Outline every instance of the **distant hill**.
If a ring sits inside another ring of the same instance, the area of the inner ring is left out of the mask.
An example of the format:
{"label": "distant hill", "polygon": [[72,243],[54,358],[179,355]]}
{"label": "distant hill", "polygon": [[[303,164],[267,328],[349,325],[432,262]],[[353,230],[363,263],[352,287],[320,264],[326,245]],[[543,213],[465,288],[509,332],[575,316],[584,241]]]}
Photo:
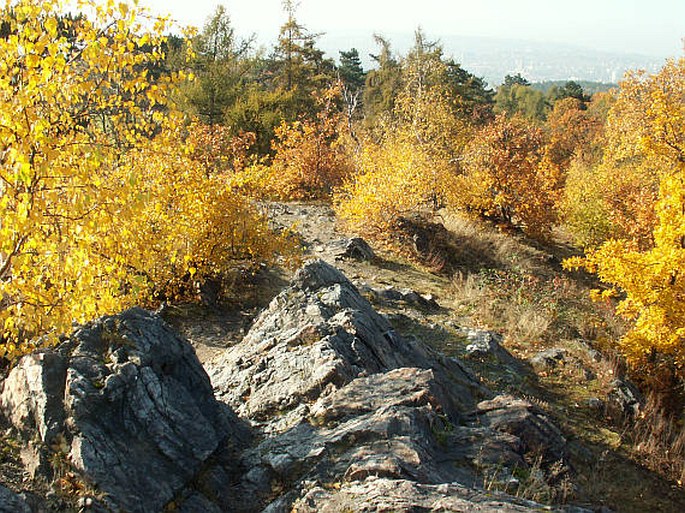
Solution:
{"label": "distant hill", "polygon": [[[591,95],[600,92],[604,92],[618,87],[618,84],[614,83],[609,83],[581,80],[575,80],[582,87],[585,94]],[[553,81],[547,81],[532,83],[531,88],[547,93],[553,86],[562,87],[566,84],[567,80],[557,80]]]}
{"label": "distant hill", "polygon": [[[593,49],[562,44],[553,44],[540,42],[438,34],[428,33],[428,38],[441,40],[447,55],[452,55],[465,69],[483,78],[493,87],[499,85],[507,74],[519,73],[531,82],[560,81],[570,80],[599,82],[611,84],[619,81],[628,69],[645,69],[650,72],[655,72],[663,66],[665,59],[653,56],[604,52]],[[358,49],[365,68],[373,67],[373,61],[368,55],[378,51],[371,33],[331,33],[320,36],[320,47],[337,60],[339,50],[346,50],[354,47]],[[403,54],[412,46],[414,39],[413,33],[382,33],[390,40],[395,51]]]}

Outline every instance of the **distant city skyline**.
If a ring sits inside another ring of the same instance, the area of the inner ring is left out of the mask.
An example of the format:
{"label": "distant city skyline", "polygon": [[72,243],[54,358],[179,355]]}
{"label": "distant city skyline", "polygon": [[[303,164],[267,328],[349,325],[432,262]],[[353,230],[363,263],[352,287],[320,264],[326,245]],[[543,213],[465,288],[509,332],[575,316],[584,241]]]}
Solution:
{"label": "distant city skyline", "polygon": [[[419,26],[433,39],[446,39],[452,37],[481,37],[574,45],[603,52],[641,54],[663,59],[683,55],[683,38],[685,34],[685,0],[579,0],[559,2],[538,0],[427,0],[411,3],[402,3],[392,0],[347,0],[340,2],[317,0],[299,0],[297,10],[298,20],[311,31],[339,40],[346,34],[357,38],[375,33],[411,33]],[[148,7],[155,13],[168,13],[180,24],[201,27],[219,4],[224,5],[237,32],[244,36],[256,33],[259,45],[271,45],[284,21],[282,0],[196,0],[191,1],[140,0],[140,4]]]}

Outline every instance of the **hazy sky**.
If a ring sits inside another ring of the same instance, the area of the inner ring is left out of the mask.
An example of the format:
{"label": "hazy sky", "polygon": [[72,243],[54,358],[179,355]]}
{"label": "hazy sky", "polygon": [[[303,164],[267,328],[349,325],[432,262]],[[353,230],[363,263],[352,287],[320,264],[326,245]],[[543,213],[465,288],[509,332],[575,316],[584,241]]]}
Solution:
{"label": "hazy sky", "polygon": [[[338,36],[345,33],[361,34],[411,32],[418,26],[422,27],[429,37],[437,39],[448,35],[477,36],[575,44],[601,50],[644,54],[662,57],[683,55],[683,38],[685,34],[685,0],[415,0],[300,0],[297,15],[298,21],[312,32],[322,32]],[[183,25],[202,26],[219,2],[225,6],[237,31],[244,35],[256,33],[261,43],[268,44],[275,38],[284,19],[281,0],[140,0],[140,4],[150,7],[154,12],[169,13]]]}

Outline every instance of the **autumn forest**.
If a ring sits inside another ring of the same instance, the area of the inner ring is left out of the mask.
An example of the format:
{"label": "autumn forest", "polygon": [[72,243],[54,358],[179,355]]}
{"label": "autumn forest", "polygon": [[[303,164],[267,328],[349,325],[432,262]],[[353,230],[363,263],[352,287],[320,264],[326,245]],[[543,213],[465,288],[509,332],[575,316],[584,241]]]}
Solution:
{"label": "autumn forest", "polygon": [[541,91],[515,73],[495,88],[465,69],[419,29],[412,48],[402,55],[394,50],[392,41],[377,34],[372,69],[364,69],[358,50],[350,48],[330,57],[317,47],[317,35],[299,22],[295,4],[286,0],[278,42],[271,48],[258,48],[252,39],[238,39],[228,11],[220,6],[199,31],[185,30],[148,15],[144,9],[113,1],[79,0],[80,14],[68,14],[59,0],[21,0],[7,4],[0,12],[0,355],[9,363],[39,346],[52,344],[72,325],[137,304],[148,307],[193,298],[198,284],[209,279],[231,286],[223,277],[262,266],[299,264],[302,254],[291,231],[274,229],[261,207],[268,201],[309,201],[330,203],[344,228],[392,251],[402,252],[406,219],[415,214],[427,219],[446,212],[473,220],[541,247],[564,242],[573,254],[559,263],[569,278],[590,283],[595,308],[613,310],[625,327],[601,342],[612,347],[642,387],[664,397],[664,410],[676,420],[685,399],[685,57],[666,61],[659,73],[629,72],[615,89],[589,94],[574,80]]}

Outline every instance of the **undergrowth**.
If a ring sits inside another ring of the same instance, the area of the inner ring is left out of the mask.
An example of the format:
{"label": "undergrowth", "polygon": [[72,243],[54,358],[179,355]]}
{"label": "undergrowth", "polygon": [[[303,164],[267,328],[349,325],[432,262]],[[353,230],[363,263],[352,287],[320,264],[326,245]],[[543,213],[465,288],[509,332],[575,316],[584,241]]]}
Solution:
{"label": "undergrowth", "polygon": [[452,216],[444,221],[456,239],[463,241],[478,240],[475,251],[487,248],[491,264],[483,268],[482,263],[472,258],[468,247],[461,249],[463,266],[452,277],[452,295],[455,311],[477,325],[498,331],[505,335],[507,346],[518,349],[530,349],[557,344],[561,341],[581,339],[600,346],[619,336],[623,329],[622,322],[615,316],[611,303],[595,304],[588,297],[589,289],[573,274],[558,268],[559,256],[541,251],[510,235],[499,233],[490,226]]}
{"label": "undergrowth", "polygon": [[[673,405],[652,396],[647,399],[638,418],[627,420],[604,410],[594,410],[588,406],[590,398],[606,398],[615,379],[632,375],[614,344],[626,331],[626,322],[617,315],[613,301],[594,302],[590,298],[589,290],[600,285],[586,274],[563,270],[560,264],[574,249],[560,245],[543,246],[533,243],[519,233],[502,233],[493,225],[442,213],[431,221],[413,218],[405,228],[403,253],[411,256],[429,271],[450,276],[449,307],[457,324],[493,330],[503,334],[505,347],[520,358],[527,358],[544,349],[558,346],[569,352],[570,358],[554,369],[537,372],[537,395],[549,402],[549,408],[564,428],[599,447],[608,447],[626,454],[630,459],[681,487],[685,479],[685,432],[682,419],[674,413]],[[536,486],[534,467],[526,480],[516,480],[515,495],[536,500],[563,500],[564,491]],[[600,475],[587,481],[600,492],[614,497],[626,492],[613,488],[614,475],[608,473],[598,482]],[[490,486],[499,489],[511,487],[510,476],[498,475],[497,469],[491,469]],[[640,479],[631,479],[631,489],[639,487]]]}

